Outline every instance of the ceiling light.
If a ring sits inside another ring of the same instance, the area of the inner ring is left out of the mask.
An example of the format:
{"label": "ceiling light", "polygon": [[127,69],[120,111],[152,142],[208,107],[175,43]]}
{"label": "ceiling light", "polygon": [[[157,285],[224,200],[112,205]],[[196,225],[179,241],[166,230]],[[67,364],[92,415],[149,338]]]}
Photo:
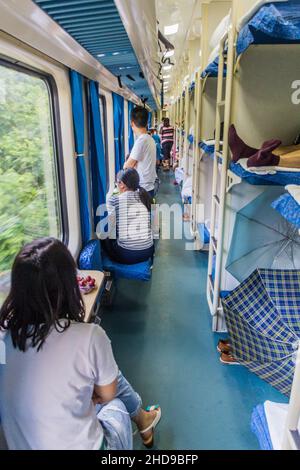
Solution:
{"label": "ceiling light", "polygon": [[176,34],[178,31],[179,24],[177,23],[178,24],[168,25],[170,26],[165,26],[164,30],[164,34],[167,36],[169,35]]}
{"label": "ceiling light", "polygon": [[120,55],[120,52],[113,52],[112,55],[117,56],[115,55]]}
{"label": "ceiling light", "polygon": [[163,69],[166,70],[166,71],[171,69],[173,67],[170,65],[166,65],[168,66],[163,66]]}
{"label": "ceiling light", "polygon": [[171,51],[167,51],[164,55],[165,58],[168,58],[173,56],[175,52],[174,50],[169,50]]}
{"label": "ceiling light", "polygon": [[103,57],[107,54],[104,53],[101,53],[101,54],[96,55],[99,57]]}

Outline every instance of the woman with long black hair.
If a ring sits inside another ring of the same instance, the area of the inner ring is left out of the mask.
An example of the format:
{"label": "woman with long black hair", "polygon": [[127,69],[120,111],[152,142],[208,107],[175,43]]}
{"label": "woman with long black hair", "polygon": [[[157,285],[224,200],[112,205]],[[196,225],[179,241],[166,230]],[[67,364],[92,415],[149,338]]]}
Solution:
{"label": "woman with long black hair", "polygon": [[152,257],[154,253],[154,249],[153,236],[151,224],[151,206],[152,202],[151,198],[146,190],[140,186],[140,180],[138,172],[132,168],[128,168],[119,172],[117,176],[117,181],[119,194],[109,198],[107,205],[110,229],[108,239],[104,240],[103,244],[106,251],[110,258],[117,262],[124,264],[134,264],[145,261]]}
{"label": "woman with long black hair", "polygon": [[150,407],[148,412],[142,409],[140,398],[120,372],[114,358],[110,342],[103,329],[98,325],[84,323],[85,308],[78,286],[75,261],[63,243],[53,238],[45,238],[33,242],[25,246],[16,257],[12,268],[10,292],[0,311],[0,335],[5,344],[6,364],[0,366],[0,417],[8,447],[13,450],[78,449],[90,450],[107,449],[132,449],[132,433],[130,419],[135,422],[145,446],[152,446],[154,429],[160,418],[160,408],[156,406]]}

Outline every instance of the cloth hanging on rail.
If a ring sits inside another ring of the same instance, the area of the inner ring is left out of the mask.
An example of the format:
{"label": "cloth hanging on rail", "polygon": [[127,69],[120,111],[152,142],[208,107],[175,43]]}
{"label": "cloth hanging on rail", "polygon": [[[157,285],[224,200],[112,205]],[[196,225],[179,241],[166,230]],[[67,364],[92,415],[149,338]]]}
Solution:
{"label": "cloth hanging on rail", "polygon": [[[97,209],[106,202],[106,187],[107,183],[106,178],[106,169],[105,148],[104,144],[100,109],[99,90],[99,83],[90,80],[89,85],[89,114],[90,126],[90,162],[91,168],[92,190],[93,211],[94,229],[96,232],[96,226],[100,219],[100,213],[97,217]],[[105,217],[105,212],[101,213],[101,218]]]}
{"label": "cloth hanging on rail", "polygon": [[85,150],[85,127],[84,118],[83,95],[83,77],[78,73],[76,71],[70,70],[70,78],[71,90],[72,106],[74,130],[77,174],[79,198],[82,242],[84,246],[89,241],[91,233],[90,218],[89,214],[88,191],[86,170],[84,154]]}

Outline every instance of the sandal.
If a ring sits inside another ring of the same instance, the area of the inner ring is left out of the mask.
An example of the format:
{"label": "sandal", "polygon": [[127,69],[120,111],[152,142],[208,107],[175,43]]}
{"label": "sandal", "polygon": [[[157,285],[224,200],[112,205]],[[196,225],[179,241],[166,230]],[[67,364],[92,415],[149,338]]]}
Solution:
{"label": "sandal", "polygon": [[223,352],[220,356],[220,362],[227,365],[240,365],[239,363],[234,357],[231,353],[225,353]]}
{"label": "sandal", "polygon": [[223,340],[219,340],[218,344],[217,345],[217,351],[220,353],[230,353],[232,349],[229,339],[225,339]]}
{"label": "sandal", "polygon": [[151,405],[153,406],[148,406],[145,411],[150,412],[155,410],[156,412],[156,416],[150,426],[149,426],[145,429],[141,431],[139,431],[141,435],[142,435],[152,430],[152,435],[146,440],[142,439],[144,446],[148,448],[152,448],[154,444],[154,430],[158,424],[161,418],[161,409],[159,405]]}

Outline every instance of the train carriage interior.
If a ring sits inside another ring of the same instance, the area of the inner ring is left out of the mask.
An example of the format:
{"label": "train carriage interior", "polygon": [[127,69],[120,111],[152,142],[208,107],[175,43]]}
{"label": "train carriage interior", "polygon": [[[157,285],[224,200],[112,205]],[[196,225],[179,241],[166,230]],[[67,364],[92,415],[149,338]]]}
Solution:
{"label": "train carriage interior", "polygon": [[0,0],[0,450],[32,450],[81,449],[182,451],[193,450],[300,450],[300,21],[300,0]]}

